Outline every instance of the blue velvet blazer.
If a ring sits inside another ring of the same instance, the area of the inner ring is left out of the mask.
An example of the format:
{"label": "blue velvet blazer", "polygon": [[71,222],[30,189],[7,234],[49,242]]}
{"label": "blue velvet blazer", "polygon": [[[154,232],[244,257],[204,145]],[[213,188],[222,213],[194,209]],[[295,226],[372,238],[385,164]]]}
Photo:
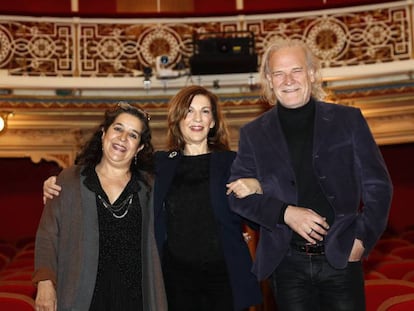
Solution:
{"label": "blue velvet blazer", "polygon": [[[327,259],[335,268],[344,268],[347,263],[355,238],[362,240],[367,254],[373,247],[386,227],[392,196],[392,184],[380,151],[375,142],[365,119],[358,108],[320,102],[316,102],[315,119],[312,157],[314,173],[317,177],[325,195],[332,207],[335,215],[334,221],[325,240],[325,250]],[[243,177],[254,177],[259,180],[264,191],[264,195],[252,195],[244,199],[238,199],[233,196],[229,199],[232,210],[246,218],[260,225],[260,236],[253,270],[259,279],[265,279],[272,273],[288,251],[292,232],[287,225],[278,223],[280,213],[284,203],[297,204],[297,191],[294,170],[291,163],[287,144],[279,120],[276,106],[240,130],[239,150],[232,167],[230,181]]]}
{"label": "blue velvet blazer", "polygon": [[[257,279],[251,271],[252,267],[252,260],[247,245],[242,236],[242,221],[241,217],[230,210],[226,193],[226,184],[230,175],[230,169],[236,153],[228,150],[223,152],[213,152],[210,164],[210,195],[213,212],[218,224],[218,235],[222,244],[232,289],[235,310],[240,310],[252,305],[259,304],[261,300],[260,288]],[[155,154],[155,164],[156,170],[154,190],[155,230],[156,240],[160,254],[162,255],[163,247],[167,238],[166,221],[166,208],[164,202],[175,174],[176,169],[182,156],[179,152],[164,152],[160,151]]]}

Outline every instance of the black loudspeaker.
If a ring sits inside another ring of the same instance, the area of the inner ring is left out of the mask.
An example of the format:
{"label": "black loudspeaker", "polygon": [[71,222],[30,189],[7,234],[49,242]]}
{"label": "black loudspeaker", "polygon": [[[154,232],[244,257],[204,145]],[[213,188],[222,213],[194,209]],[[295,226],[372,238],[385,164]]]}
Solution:
{"label": "black loudspeaker", "polygon": [[189,59],[192,75],[214,74],[237,73],[257,72],[258,63],[258,59],[257,55],[254,51],[254,38],[252,32],[233,32],[229,33],[209,33],[203,34],[204,39],[194,38],[194,54]]}
{"label": "black loudspeaker", "polygon": [[223,55],[215,55],[196,55],[190,58],[191,74],[195,75],[212,74],[239,73],[244,73],[257,72],[257,68],[258,64],[257,55],[235,55],[231,56]]}

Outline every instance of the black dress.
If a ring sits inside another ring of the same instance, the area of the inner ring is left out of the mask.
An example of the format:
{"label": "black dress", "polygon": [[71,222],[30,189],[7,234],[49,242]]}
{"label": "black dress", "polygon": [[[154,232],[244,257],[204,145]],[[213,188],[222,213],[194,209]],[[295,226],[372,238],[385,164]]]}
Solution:
{"label": "black dress", "polygon": [[167,229],[168,235],[165,247],[163,267],[169,307],[169,311],[198,311],[207,310],[211,311],[218,310],[227,311],[233,309],[231,289],[222,247],[219,239],[217,225],[210,202],[210,182],[209,173],[211,153],[197,156],[182,156],[166,199],[167,221]]}
{"label": "black dress", "polygon": [[[90,190],[96,193],[99,228],[99,261],[95,287],[90,309],[92,311],[131,311],[143,310],[142,296],[141,241],[141,226],[142,216],[139,198],[137,193],[139,189],[138,178],[138,174],[132,174],[131,179],[117,200],[113,205],[120,205],[125,202],[123,209],[120,214],[114,214],[120,217],[128,208],[128,211],[124,217],[120,218],[114,217],[113,213],[104,206],[109,201],[101,186],[97,175],[94,168],[86,168],[83,173],[87,176],[84,183]],[[131,197],[132,199],[131,203],[128,202]]]}

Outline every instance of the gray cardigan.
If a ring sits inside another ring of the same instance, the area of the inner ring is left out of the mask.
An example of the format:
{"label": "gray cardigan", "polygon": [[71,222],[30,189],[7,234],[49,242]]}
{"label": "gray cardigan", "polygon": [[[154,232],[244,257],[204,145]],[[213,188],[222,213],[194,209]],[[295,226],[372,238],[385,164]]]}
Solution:
{"label": "gray cardigan", "polygon": [[[99,235],[95,193],[92,192],[83,185],[84,177],[80,173],[84,167],[74,166],[64,170],[58,177],[57,183],[63,187],[59,196],[53,200],[49,200],[44,209],[37,232],[36,239],[35,268],[34,280],[38,281],[42,279],[41,275],[51,273],[52,279],[56,278],[58,311],[84,311],[89,309],[94,289],[97,272],[99,248]],[[148,187],[140,181],[141,189],[139,195],[142,211],[142,267],[143,311],[162,311],[167,310],[167,305],[159,257],[155,242],[153,228],[153,211],[152,196]]]}

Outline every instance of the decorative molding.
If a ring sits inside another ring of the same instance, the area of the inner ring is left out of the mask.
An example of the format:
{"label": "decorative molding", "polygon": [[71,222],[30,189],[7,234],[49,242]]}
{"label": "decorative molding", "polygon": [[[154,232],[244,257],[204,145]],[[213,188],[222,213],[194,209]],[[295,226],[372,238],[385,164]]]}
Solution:
{"label": "decorative molding", "polygon": [[70,77],[89,78],[138,77],[144,75],[143,70],[146,66],[154,69],[156,56],[167,55],[169,59],[167,66],[170,70],[180,65],[185,73],[189,74],[189,59],[194,53],[193,34],[214,33],[219,36],[238,31],[251,31],[255,37],[255,52],[260,59],[269,43],[277,38],[291,38],[306,41],[322,62],[323,67],[334,68],[386,63],[412,59],[413,36],[412,6],[411,1],[399,1],[387,3],[317,11],[254,15],[241,15],[221,17],[165,18],[156,19],[148,18],[135,19],[39,18],[19,16],[0,16],[0,67],[5,75],[27,77]]}
{"label": "decorative molding", "polygon": [[[14,117],[10,118],[8,130],[0,136],[0,157],[31,157],[33,161],[37,163],[40,159],[55,161],[64,168],[73,162],[79,149],[97,127],[102,118],[105,109],[113,107],[111,100],[102,103],[82,104],[75,97],[63,105],[42,103],[30,104],[30,99],[25,98],[21,103],[15,100],[9,101],[4,98],[0,98],[3,105],[14,111]],[[414,142],[414,106],[412,102],[414,91],[407,88],[404,92],[398,93],[390,88],[386,91],[349,90],[346,94],[343,89],[337,97],[334,89],[330,89],[330,95],[336,103],[359,107],[365,116],[378,144],[382,145]],[[258,95],[250,96],[243,94],[228,94],[219,98],[229,127],[231,140],[231,149],[237,150],[240,127],[252,120],[270,108]],[[153,134],[153,144],[156,149],[165,149],[166,123],[168,97],[156,98],[156,104],[150,97],[147,103],[143,98],[139,104],[133,103],[142,107],[151,115],[151,123]]]}
{"label": "decorative molding", "polygon": [[42,159],[55,161],[64,167],[71,164],[81,146],[100,122],[104,111],[120,100],[139,106],[150,113],[155,149],[165,149],[167,105],[169,98],[185,85],[194,84],[203,85],[219,95],[231,135],[231,148],[237,150],[239,128],[270,107],[259,98],[257,73],[192,76],[186,74],[175,79],[156,79],[153,75],[150,89],[143,87],[142,67],[154,67],[154,59],[160,55],[169,55],[169,69],[184,64],[184,71],[189,72],[188,61],[193,52],[192,37],[194,33],[222,33],[246,30],[255,33],[255,52],[260,58],[269,42],[279,37],[300,39],[307,42],[322,60],[324,81],[329,101],[361,108],[378,144],[396,144],[414,142],[414,105],[413,2],[408,0],[372,5],[316,11],[273,14],[183,18],[139,19],[38,18],[18,16],[0,16],[0,92],[0,107],[14,112],[14,117],[9,119],[8,131],[0,135],[0,157],[13,157],[30,156],[34,162]]}
{"label": "decorative molding", "polygon": [[[9,119],[8,130],[0,136],[0,157],[25,157],[30,156],[35,163],[42,159],[55,161],[64,167],[73,162],[76,155],[80,148],[98,126],[105,110],[114,107],[112,103],[101,103],[94,105],[80,105],[75,99],[64,108],[60,105],[34,104],[30,105],[30,100],[26,98],[20,103],[15,100],[11,102],[4,98],[0,98],[2,105],[15,112],[13,118]],[[228,121],[230,130],[233,135],[231,145],[233,149],[237,148],[238,128],[267,109],[266,105],[257,98],[249,100],[238,95],[222,98],[223,111]],[[156,105],[150,101],[141,105],[151,116],[151,124],[153,135],[153,144],[156,149],[165,149],[167,102],[167,96],[160,104],[161,98]]]}

